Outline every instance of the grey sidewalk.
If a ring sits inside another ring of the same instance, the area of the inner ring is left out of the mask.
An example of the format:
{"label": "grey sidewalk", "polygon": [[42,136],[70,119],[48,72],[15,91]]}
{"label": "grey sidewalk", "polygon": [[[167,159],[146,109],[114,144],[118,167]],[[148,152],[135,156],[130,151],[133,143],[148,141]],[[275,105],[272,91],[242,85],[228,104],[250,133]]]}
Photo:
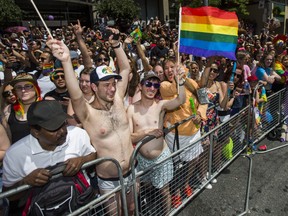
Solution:
{"label": "grey sidewalk", "polygon": [[[257,154],[253,156],[251,189],[250,194],[249,205],[250,213],[246,215],[257,216],[284,216],[288,215],[288,180],[287,176],[288,166],[288,147],[287,147],[265,154]],[[246,189],[248,174],[249,160],[243,156],[239,156],[229,167],[230,172],[222,173],[217,177],[218,183],[213,185],[213,190],[205,190],[192,200],[178,215],[181,216],[235,216],[243,212],[244,208],[246,193]],[[265,139],[258,145],[266,144],[268,149],[285,144],[275,141],[270,141]]]}

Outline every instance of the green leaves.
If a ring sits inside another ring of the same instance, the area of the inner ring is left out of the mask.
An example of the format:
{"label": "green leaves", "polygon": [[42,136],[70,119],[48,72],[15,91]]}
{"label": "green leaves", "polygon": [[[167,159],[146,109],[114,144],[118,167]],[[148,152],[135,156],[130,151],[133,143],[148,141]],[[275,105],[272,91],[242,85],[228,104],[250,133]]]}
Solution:
{"label": "green leaves", "polygon": [[[224,10],[231,11],[235,11],[237,14],[248,15],[247,6],[248,3],[249,5],[249,0],[208,0],[209,7],[210,6],[217,7]],[[193,7],[194,8],[204,6],[203,1],[204,0],[192,0],[194,1],[188,0],[178,0],[178,5]]]}
{"label": "green leaves", "polygon": [[140,8],[133,0],[120,0],[122,1],[116,0],[102,0],[104,1],[99,1],[99,2],[95,4],[96,10],[101,14],[106,14],[109,18],[120,19],[128,19],[132,20],[134,18],[139,16]]}
{"label": "green leaves", "polygon": [[1,4],[0,11],[0,23],[9,22],[16,22],[21,20],[22,14],[20,7],[17,5],[11,0],[0,0],[0,6]]}

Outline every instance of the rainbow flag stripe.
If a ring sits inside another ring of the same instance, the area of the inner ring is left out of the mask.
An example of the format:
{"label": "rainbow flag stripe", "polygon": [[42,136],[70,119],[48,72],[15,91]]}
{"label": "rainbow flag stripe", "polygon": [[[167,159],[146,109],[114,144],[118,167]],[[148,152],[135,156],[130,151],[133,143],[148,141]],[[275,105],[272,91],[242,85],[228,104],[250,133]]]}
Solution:
{"label": "rainbow flag stripe", "polygon": [[180,44],[179,51],[183,53],[192,54],[196,56],[201,56],[205,57],[214,56],[223,56],[236,61],[235,51],[236,51],[238,35],[238,20],[237,15],[233,12],[229,12],[221,10],[220,9],[208,6],[197,8],[182,7],[181,13],[180,36]]}

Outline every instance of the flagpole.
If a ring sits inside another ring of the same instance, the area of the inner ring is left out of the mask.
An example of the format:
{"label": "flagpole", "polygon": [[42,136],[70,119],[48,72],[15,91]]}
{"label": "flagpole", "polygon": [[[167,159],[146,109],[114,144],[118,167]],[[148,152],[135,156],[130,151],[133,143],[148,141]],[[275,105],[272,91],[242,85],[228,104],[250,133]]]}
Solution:
{"label": "flagpole", "polygon": [[[180,3],[179,12],[179,19],[178,23],[179,21],[178,30],[178,39],[177,54],[177,65],[180,65],[180,37],[181,39],[180,34],[181,30],[182,16],[182,8]],[[179,91],[179,75],[177,75],[178,82],[177,83],[177,90],[178,96],[180,92]]]}
{"label": "flagpole", "polygon": [[53,37],[50,31],[45,22],[40,13],[35,4],[33,0],[31,0],[31,2],[35,9],[39,17],[47,31],[50,37],[53,39]]}

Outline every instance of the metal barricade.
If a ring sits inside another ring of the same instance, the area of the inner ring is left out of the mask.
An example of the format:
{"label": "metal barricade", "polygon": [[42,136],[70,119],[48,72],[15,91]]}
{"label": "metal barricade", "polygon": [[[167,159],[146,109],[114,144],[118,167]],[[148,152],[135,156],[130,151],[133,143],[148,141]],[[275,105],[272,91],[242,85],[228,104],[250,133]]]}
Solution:
{"label": "metal barricade", "polygon": [[[95,160],[94,160],[84,164],[81,169],[84,170],[89,167],[94,166],[94,167],[99,164],[108,161],[114,163],[117,169],[119,177],[120,185],[110,192],[104,195],[97,197],[92,201],[86,205],[69,214],[71,216],[78,215],[76,216],[83,215],[95,216],[110,215],[121,215],[122,210],[124,215],[128,215],[127,208],[119,209],[116,197],[118,192],[120,194],[121,202],[123,206],[127,205],[126,197],[125,184],[123,178],[121,166],[119,165],[118,161],[112,158],[100,158]],[[24,185],[2,193],[0,193],[0,200],[7,198],[18,193],[32,188],[32,187],[28,185]],[[52,176],[53,179],[58,178],[62,176],[62,173]]]}
{"label": "metal barricade", "polygon": [[[284,109],[287,109],[288,107],[285,107],[285,102],[287,94],[287,87],[271,95],[267,99],[267,103],[263,104],[262,111],[261,121],[257,123],[257,118],[256,114],[258,111],[255,112],[255,104],[251,104],[251,108],[250,109],[252,118],[251,125],[252,128],[251,133],[251,137],[249,141],[247,154],[242,155],[249,160],[249,168],[247,181],[244,211],[237,216],[247,215],[246,214],[250,213],[249,206],[249,200],[251,184],[253,172],[252,171],[253,157],[258,154],[266,154],[274,151],[280,149],[287,147],[288,143],[286,142],[274,148],[269,149],[265,149],[265,151],[259,151],[256,145],[272,131],[284,122],[288,118],[287,114]],[[261,85],[259,82],[254,91],[253,96],[255,100],[256,93]]]}
{"label": "metal barricade", "polygon": [[[175,215],[211,182],[218,175],[226,168],[240,155],[242,155],[249,159],[249,168],[246,192],[244,212],[239,215],[243,215],[249,212],[249,197],[252,174],[252,157],[257,154],[264,154],[253,148],[259,141],[283,122],[288,117],[284,115],[283,101],[286,90],[282,90],[268,97],[268,101],[264,106],[263,110],[270,113],[267,116],[263,117],[260,124],[256,124],[253,103],[250,104],[228,120],[202,136],[194,142],[184,147],[174,151],[171,155],[160,160],[145,169],[140,171],[135,168],[138,153],[140,148],[156,137],[150,136],[146,137],[136,145],[130,160],[130,164],[132,172],[132,181],[127,184],[123,180],[121,168],[119,164],[115,159],[109,158],[101,158],[83,165],[84,169],[90,166],[99,164],[108,160],[113,162],[117,167],[119,175],[120,185],[108,194],[102,195],[91,202],[69,215],[116,215],[120,214],[121,209],[117,208],[113,213],[108,211],[109,207],[105,203],[112,197],[114,197],[114,205],[118,206],[115,197],[116,193],[121,193],[122,211],[124,215],[128,215],[128,211],[126,207],[126,188],[132,186],[133,188],[135,207],[135,215]],[[21,191],[26,190],[31,187],[25,185],[10,191],[5,192],[0,194],[0,198],[8,197]],[[191,116],[163,130],[166,135],[185,122],[191,120]],[[176,207],[171,204],[173,194],[179,194],[181,198],[180,204]],[[285,142],[283,145],[273,149],[267,150],[265,153],[288,146]],[[159,182],[151,182],[151,177],[156,177],[160,174]],[[192,194],[188,194],[185,188],[188,184],[191,189]],[[101,211],[95,211],[100,206]]]}
{"label": "metal barricade", "polygon": [[[192,199],[199,193],[224,169],[245,150],[247,146],[246,137],[248,134],[248,117],[249,107],[247,107],[239,113],[231,118],[226,122],[221,124],[194,142],[172,153],[171,155],[139,172],[133,172],[134,179],[133,183],[135,189],[139,181],[139,191],[135,190],[136,215],[175,215]],[[137,144],[135,149],[131,158],[131,165],[133,171],[134,165],[140,148],[155,137],[147,136]],[[181,196],[181,204],[175,209],[171,204],[171,196],[178,192]],[[155,182],[151,182],[151,176],[157,175],[158,169],[162,169],[162,179],[159,179],[159,184],[155,186]],[[166,134],[185,122],[191,120],[192,116],[176,124],[169,127],[164,130]],[[188,195],[183,190],[187,184],[192,188],[192,194]],[[170,182],[165,185],[160,185],[164,178]],[[189,160],[190,155],[194,155],[196,158]],[[184,157],[188,157],[187,161]],[[172,162],[172,171],[171,169]]]}

